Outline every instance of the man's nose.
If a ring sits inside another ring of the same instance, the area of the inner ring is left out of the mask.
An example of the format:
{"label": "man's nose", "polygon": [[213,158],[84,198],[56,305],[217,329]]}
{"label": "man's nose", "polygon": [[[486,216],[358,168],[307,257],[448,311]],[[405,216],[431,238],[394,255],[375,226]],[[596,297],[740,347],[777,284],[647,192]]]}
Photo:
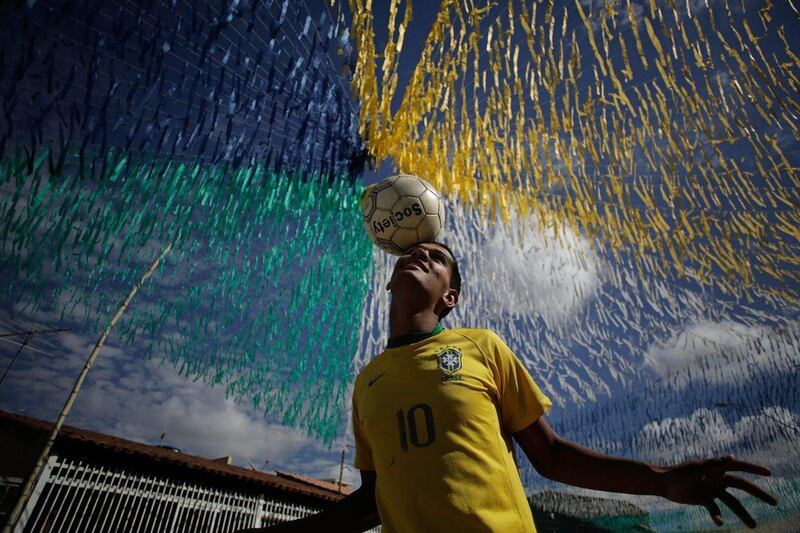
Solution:
{"label": "man's nose", "polygon": [[423,248],[418,248],[413,249],[411,253],[412,257],[420,257],[424,260],[427,261],[429,255],[427,250]]}

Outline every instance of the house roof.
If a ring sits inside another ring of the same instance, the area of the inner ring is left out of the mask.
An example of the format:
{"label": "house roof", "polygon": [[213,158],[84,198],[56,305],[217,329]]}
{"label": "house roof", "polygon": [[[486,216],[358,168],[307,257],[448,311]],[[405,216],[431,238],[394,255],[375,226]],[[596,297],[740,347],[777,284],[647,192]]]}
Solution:
{"label": "house roof", "polygon": [[[339,493],[340,489],[338,483],[328,481],[282,471],[276,471],[276,475],[282,478],[309,484],[331,491]],[[345,495],[352,493],[354,489],[348,483],[342,483],[341,489],[341,493]]]}
{"label": "house roof", "polygon": [[[123,462],[154,463],[154,466],[169,466],[174,469],[247,485],[251,489],[257,487],[286,492],[327,501],[338,501],[345,495],[338,493],[338,486],[308,477],[291,474],[276,475],[250,470],[210,459],[175,451],[172,449],[149,445],[117,437],[65,425],[61,429],[55,445],[57,450],[68,449],[72,452],[82,452],[88,455],[98,451],[107,452],[104,456],[112,456],[115,461]],[[0,433],[10,436],[10,431],[33,433],[40,437],[47,435],[52,429],[53,423],[20,415],[0,411]]]}

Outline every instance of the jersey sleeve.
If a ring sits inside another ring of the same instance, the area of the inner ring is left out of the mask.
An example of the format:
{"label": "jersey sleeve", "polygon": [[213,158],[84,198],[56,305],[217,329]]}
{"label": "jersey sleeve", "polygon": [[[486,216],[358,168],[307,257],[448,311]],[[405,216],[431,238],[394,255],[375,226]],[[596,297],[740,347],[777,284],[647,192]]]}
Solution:
{"label": "jersey sleeve", "polygon": [[360,470],[375,470],[372,453],[372,450],[365,433],[358,413],[356,397],[358,388],[354,388],[352,403],[352,415],[353,430],[355,442],[355,451],[354,466]]}
{"label": "jersey sleeve", "polygon": [[503,341],[493,333],[489,332],[492,338],[490,344],[490,356],[493,360],[499,405],[501,413],[503,428],[512,433],[523,429],[545,414],[552,406],[551,400],[544,395],[523,364]]}

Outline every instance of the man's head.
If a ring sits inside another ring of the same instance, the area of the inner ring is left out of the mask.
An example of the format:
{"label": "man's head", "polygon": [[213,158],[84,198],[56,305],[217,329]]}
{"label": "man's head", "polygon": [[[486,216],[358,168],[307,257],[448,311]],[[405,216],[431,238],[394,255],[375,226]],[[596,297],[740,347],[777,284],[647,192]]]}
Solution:
{"label": "man's head", "polygon": [[439,242],[417,244],[408,249],[396,262],[387,290],[391,290],[394,298],[404,298],[415,307],[420,306],[432,305],[440,320],[444,318],[457,304],[461,288],[461,278],[458,264],[450,248]]}

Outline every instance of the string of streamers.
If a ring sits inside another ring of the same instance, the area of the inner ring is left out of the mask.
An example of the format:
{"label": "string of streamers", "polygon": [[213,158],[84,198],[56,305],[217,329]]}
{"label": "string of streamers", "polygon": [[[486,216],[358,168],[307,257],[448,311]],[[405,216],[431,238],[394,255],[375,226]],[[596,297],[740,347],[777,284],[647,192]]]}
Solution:
{"label": "string of streamers", "polygon": [[291,2],[63,2],[54,0],[1,7],[0,120],[0,275],[3,301],[13,305],[13,317],[45,312],[89,337],[104,327],[111,310],[167,241],[176,240],[172,252],[123,318],[115,334],[142,355],[165,358],[187,376],[226,386],[229,395],[261,408],[271,419],[302,429],[328,443],[339,433],[357,334],[346,327],[360,312],[370,273],[370,244],[361,230],[356,203],[361,188],[354,181],[362,148],[344,76],[351,50],[342,13]]}
{"label": "string of streamers", "polygon": [[397,169],[426,177],[438,188],[476,206],[487,217],[508,223],[512,209],[524,215],[531,212],[559,238],[567,226],[585,235],[607,255],[628,254],[641,278],[652,276],[700,281],[738,298],[755,288],[758,295],[795,303],[798,297],[798,153],[798,84],[800,64],[797,47],[798,18],[790,3],[708,2],[576,1],[558,4],[552,0],[516,3],[443,1],[408,83],[400,87],[400,55],[411,20],[411,3],[390,0],[388,40],[379,55],[371,2],[351,0],[353,36],[358,49],[353,86],[361,106],[360,131],[376,160],[390,159]]}

